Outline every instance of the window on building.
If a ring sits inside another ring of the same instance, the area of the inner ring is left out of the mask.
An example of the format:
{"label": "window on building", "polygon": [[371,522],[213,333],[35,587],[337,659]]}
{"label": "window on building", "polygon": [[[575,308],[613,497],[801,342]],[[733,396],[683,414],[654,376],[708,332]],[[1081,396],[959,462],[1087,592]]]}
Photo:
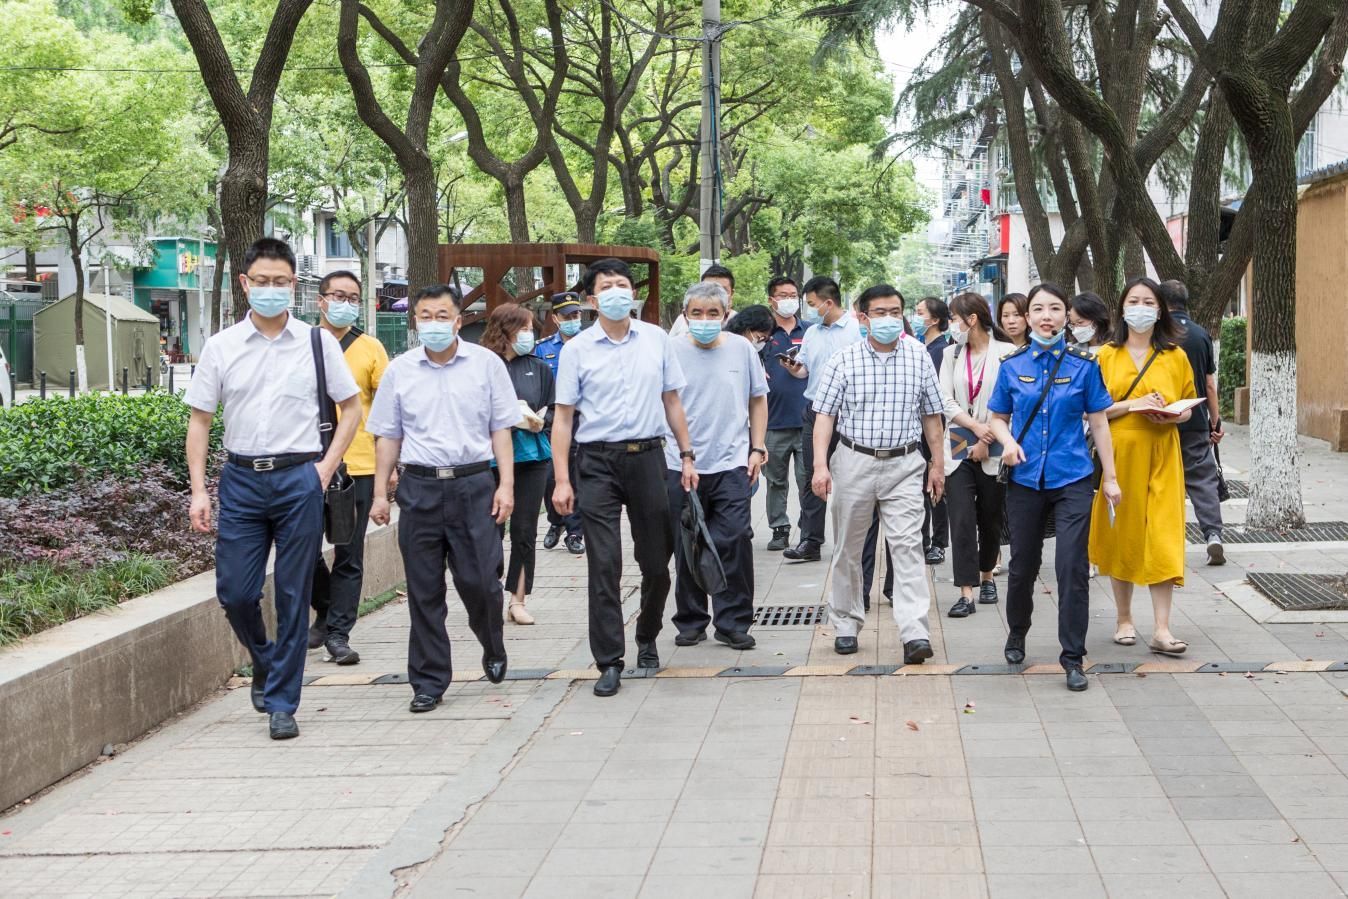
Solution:
{"label": "window on building", "polygon": [[326,244],[326,255],[330,257],[351,258],[354,254],[348,235],[333,218],[327,218],[324,225]]}
{"label": "window on building", "polygon": [[1316,143],[1318,120],[1318,115],[1312,119],[1299,145],[1297,153],[1297,174],[1302,176],[1316,168]]}

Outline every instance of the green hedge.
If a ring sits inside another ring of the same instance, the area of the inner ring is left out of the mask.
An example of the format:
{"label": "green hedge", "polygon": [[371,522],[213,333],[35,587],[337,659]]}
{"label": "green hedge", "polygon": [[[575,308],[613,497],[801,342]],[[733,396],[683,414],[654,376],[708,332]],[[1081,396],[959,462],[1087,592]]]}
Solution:
{"label": "green hedge", "polygon": [[[188,480],[184,446],[190,409],[177,397],[159,391],[139,396],[90,394],[72,399],[31,400],[0,413],[0,498],[50,490],[85,478],[135,476],[146,463],[160,462],[185,486]],[[219,447],[222,427],[218,417],[212,435],[212,447]]]}
{"label": "green hedge", "polygon": [[25,637],[166,586],[171,581],[174,566],[167,562],[141,556],[133,556],[123,560],[107,563],[92,569],[68,568],[45,562],[30,563],[0,572],[0,646],[19,641]]}
{"label": "green hedge", "polygon": [[1221,322],[1218,373],[1218,395],[1220,412],[1223,418],[1234,418],[1234,394],[1236,389],[1246,386],[1246,336],[1247,320],[1243,317],[1228,317]]}

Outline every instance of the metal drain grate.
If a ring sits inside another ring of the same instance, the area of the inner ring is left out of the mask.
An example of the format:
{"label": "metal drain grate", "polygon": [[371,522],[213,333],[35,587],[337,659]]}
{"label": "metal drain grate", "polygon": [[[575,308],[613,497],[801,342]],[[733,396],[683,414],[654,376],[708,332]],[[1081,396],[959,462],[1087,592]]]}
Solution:
{"label": "metal drain grate", "polygon": [[754,609],[753,627],[783,627],[812,626],[823,623],[826,619],[827,605],[779,605],[777,606],[761,606]]}
{"label": "metal drain grate", "polygon": [[1226,483],[1232,499],[1245,499],[1249,498],[1250,492],[1248,483],[1244,481],[1228,479]]}
{"label": "metal drain grate", "polygon": [[[1305,527],[1282,530],[1260,529],[1229,525],[1223,528],[1222,539],[1225,544],[1250,544],[1348,541],[1348,523],[1340,521],[1309,523]],[[1192,544],[1202,544],[1206,542],[1199,526],[1189,522],[1186,526],[1186,540]]]}
{"label": "metal drain grate", "polygon": [[1254,588],[1281,608],[1290,611],[1315,611],[1348,610],[1348,582],[1340,575],[1314,575],[1292,574],[1252,573],[1247,578]]}

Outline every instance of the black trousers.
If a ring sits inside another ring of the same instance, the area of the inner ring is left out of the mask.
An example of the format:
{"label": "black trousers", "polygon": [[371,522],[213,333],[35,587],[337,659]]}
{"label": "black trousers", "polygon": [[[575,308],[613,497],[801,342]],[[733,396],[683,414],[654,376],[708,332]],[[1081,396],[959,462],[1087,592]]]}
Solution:
{"label": "black trousers", "polygon": [[958,587],[978,587],[981,581],[981,572],[991,572],[996,564],[1000,549],[1002,525],[1004,518],[1004,489],[995,476],[986,473],[980,462],[965,460],[947,477],[945,495],[948,508],[953,551],[952,563],[954,584]]}
{"label": "black trousers", "polygon": [[[801,506],[800,527],[803,541],[808,541],[821,546],[825,543],[826,502],[815,495],[812,489],[808,489],[801,495]],[[813,477],[814,457],[813,439],[815,416],[814,410],[807,405],[802,417],[803,423],[802,437],[803,441],[802,455],[807,476],[807,483]],[[830,457],[837,445],[838,435],[836,428],[830,446]]]}
{"label": "black trousers", "polygon": [[711,597],[712,614],[708,615],[708,596],[697,584],[687,565],[681,541],[677,536],[679,521],[686,495],[682,487],[680,472],[666,470],[671,526],[676,536],[674,543],[676,576],[674,590],[677,609],[672,621],[680,633],[700,633],[714,620],[715,630],[727,633],[748,632],[753,616],[754,579],[751,536],[750,487],[746,467],[732,470],[700,475],[697,493],[702,504],[708,529],[725,573],[728,589]]}
{"label": "black trousers", "polygon": [[334,547],[333,565],[330,570],[322,554],[318,556],[313,576],[311,606],[315,613],[315,625],[326,630],[328,637],[340,636],[348,641],[357,618],[363,582],[363,552],[370,508],[372,504],[374,475],[357,475],[353,475],[356,517],[356,528],[351,543]]}
{"label": "black trousers", "polygon": [[625,642],[620,581],[622,571],[621,516],[625,506],[634,544],[634,554],[641,573],[641,605],[636,626],[637,642],[654,642],[662,627],[664,610],[671,584],[669,565],[674,542],[670,521],[663,449],[657,447],[637,453],[582,444],[577,455],[579,501],[587,544],[590,645],[597,667],[622,666]]}
{"label": "black trousers", "polygon": [[[874,576],[880,523],[878,508],[866,536],[862,554],[862,591],[868,605]],[[881,593],[886,597],[892,599],[894,584],[894,571],[889,549],[885,544],[886,571]]]}
{"label": "black trousers", "polygon": [[[514,464],[515,489],[514,494],[514,508],[508,522],[510,541],[510,554],[505,583],[505,592],[513,594],[518,587],[521,571],[525,575],[525,595],[532,593],[535,570],[535,552],[539,519],[543,496],[553,466],[547,460]],[[501,525],[498,531],[503,538],[506,532],[506,525]]]}
{"label": "black trousers", "polygon": [[446,564],[467,614],[469,626],[484,649],[484,660],[504,659],[502,590],[499,578],[503,550],[498,528],[490,513],[496,480],[489,470],[463,478],[439,479],[404,473],[398,486],[399,524],[399,545],[405,569],[411,626],[408,653],[408,674],[414,693],[440,697],[452,681],[451,647],[446,628]]}
{"label": "black trousers", "polygon": [[[926,492],[924,483],[924,503],[925,511],[922,534],[924,551],[934,546],[944,549],[949,546],[949,532],[948,509],[944,495],[940,503],[932,504],[930,493]],[[928,446],[924,438],[921,444],[921,453],[928,462],[932,461]]]}
{"label": "black trousers", "polygon": [[[556,486],[554,470],[550,462],[547,467],[543,500],[548,520],[550,526],[564,526],[568,536],[583,535],[583,526],[578,495],[571,515],[561,516],[555,509],[552,498]],[[578,484],[577,455],[578,444],[572,442],[569,463],[569,472],[573,484]]]}
{"label": "black trousers", "polygon": [[1023,638],[1030,628],[1033,610],[1034,585],[1041,566],[1044,532],[1050,511],[1056,515],[1057,531],[1055,554],[1059,618],[1060,662],[1064,668],[1081,667],[1086,651],[1085,643],[1089,619],[1089,576],[1088,541],[1093,495],[1092,478],[1088,477],[1062,487],[1043,490],[1029,488],[1013,482],[1007,488],[1006,502],[1011,534],[1011,557],[1006,613],[1011,635]]}

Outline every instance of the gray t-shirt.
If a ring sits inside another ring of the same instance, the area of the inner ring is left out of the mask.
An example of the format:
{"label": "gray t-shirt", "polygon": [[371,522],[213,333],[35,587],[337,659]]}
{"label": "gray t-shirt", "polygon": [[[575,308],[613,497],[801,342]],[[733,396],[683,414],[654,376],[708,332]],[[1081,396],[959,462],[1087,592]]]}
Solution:
{"label": "gray t-shirt", "polygon": [[[748,404],[751,397],[767,395],[768,389],[765,374],[757,353],[748,341],[738,335],[725,333],[719,346],[708,350],[696,345],[690,337],[677,337],[670,340],[687,382],[679,392],[688,423],[692,446],[696,454],[696,470],[701,474],[709,474],[746,466],[750,447]],[[665,452],[668,469],[677,470],[681,468],[678,446],[667,427]]]}

